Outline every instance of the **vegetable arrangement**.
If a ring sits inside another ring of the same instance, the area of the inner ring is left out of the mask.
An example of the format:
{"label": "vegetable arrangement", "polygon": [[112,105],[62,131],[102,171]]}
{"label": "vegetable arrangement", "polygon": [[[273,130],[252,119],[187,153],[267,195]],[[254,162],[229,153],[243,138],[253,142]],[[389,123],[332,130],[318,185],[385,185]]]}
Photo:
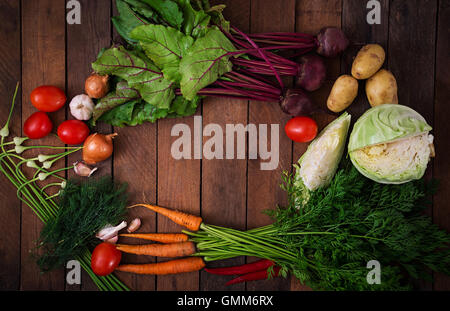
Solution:
{"label": "vegetable arrangement", "polygon": [[[255,264],[225,269],[205,269],[210,273],[226,275],[242,275],[228,283],[229,285],[242,281],[264,279],[278,275],[286,276],[289,271],[306,285],[318,290],[404,290],[409,288],[408,278],[427,278],[427,268],[449,274],[450,260],[449,235],[434,225],[428,217],[421,214],[426,205],[426,199],[432,190],[431,185],[420,182],[411,183],[401,186],[384,185],[365,179],[349,162],[344,162],[329,186],[312,191],[307,191],[298,185],[298,177],[286,174],[284,186],[289,196],[289,205],[268,212],[274,219],[273,225],[242,231],[205,224],[199,217],[146,204],[138,204],[154,211],[161,212],[179,224],[186,224],[185,219],[195,219],[195,226],[184,225],[198,230],[184,231],[196,245],[197,252],[192,257],[153,264],[120,264],[116,270],[144,274],[160,274],[190,272],[204,268],[203,260],[207,262],[242,256],[254,256],[266,259]],[[379,285],[369,285],[366,280],[367,271],[366,263],[374,259],[379,260],[383,267],[383,282]],[[136,251],[141,246],[121,247],[125,252],[167,257],[165,250],[167,244],[146,244],[140,249],[161,248],[161,253]],[[186,242],[168,244],[170,249],[177,249],[176,256],[183,257],[191,252],[184,253]]]}
{"label": "vegetable arrangement", "polygon": [[[450,235],[433,224],[430,218],[422,214],[434,189],[434,185],[421,180],[400,185],[383,184],[366,178],[347,160],[341,161],[350,124],[350,115],[345,114],[329,124],[310,145],[307,151],[299,161],[294,174],[285,173],[283,186],[288,196],[288,205],[267,212],[275,222],[271,225],[244,231],[206,224],[201,217],[149,204],[138,204],[130,207],[142,206],[161,214],[189,230],[179,234],[154,234],[139,233],[125,236],[157,241],[162,243],[135,245],[117,245],[118,249],[124,252],[142,255],[169,257],[185,257],[154,264],[119,264],[117,271],[145,274],[160,274],[190,272],[202,269],[208,262],[243,256],[260,257],[260,261],[242,266],[215,269],[205,268],[208,273],[227,275],[238,275],[235,279],[229,281],[227,285],[291,274],[315,290],[410,290],[410,279],[428,278],[427,269],[450,274]],[[371,260],[378,260],[383,268],[383,283],[376,285],[369,284],[366,279],[367,271],[366,264]],[[400,124],[411,118],[399,118],[395,124]],[[359,133],[357,124],[352,134]],[[396,108],[404,106],[392,105]],[[391,106],[383,105],[386,109]]]}
{"label": "vegetable arrangement", "polygon": [[[325,28],[316,36],[297,33],[271,33],[248,35],[231,25],[222,16],[223,5],[210,7],[208,1],[170,0],[116,0],[119,16],[113,18],[114,27],[126,42],[126,46],[118,45],[102,50],[92,66],[95,73],[86,80],[86,92],[102,89],[90,98],[100,98],[93,111],[92,122],[102,121],[116,126],[137,125],[147,121],[154,122],[159,118],[194,115],[201,98],[205,96],[214,96],[253,100],[279,102],[283,111],[293,116],[308,115],[318,110],[304,90],[313,91],[321,87],[325,79],[326,69],[322,58],[314,54],[303,55],[314,50],[321,55],[333,58],[347,48],[349,42],[339,28]],[[292,76],[297,78],[296,89],[286,89],[281,76]],[[295,56],[304,55],[298,64],[280,53],[287,50],[293,52]],[[266,76],[275,77],[274,82]],[[109,88],[110,93],[103,92]]]}
{"label": "vegetable arrangement", "polygon": [[[0,171],[17,188],[17,196],[25,205],[29,206],[42,222],[46,225],[42,231],[41,240],[37,247],[46,250],[37,261],[44,270],[52,269],[62,263],[67,259],[76,259],[100,290],[127,290],[128,288],[112,275],[101,277],[97,276],[91,269],[91,255],[88,245],[88,241],[92,241],[92,234],[106,222],[114,221],[124,212],[123,189],[118,192],[113,191],[112,185],[109,181],[95,182],[81,185],[72,181],[67,180],[57,174],[75,168],[72,166],[50,170],[53,164],[69,155],[82,149],[82,147],[37,146],[37,145],[26,146],[22,145],[32,138],[25,137],[15,137],[10,141],[6,141],[10,134],[9,130],[10,122],[19,85],[17,84],[8,118],[5,125],[0,131]],[[48,154],[42,153],[32,158],[25,158],[22,154],[31,149],[38,149],[44,152],[61,149],[63,152],[56,154]],[[21,169],[25,166],[32,170],[30,178]],[[47,192],[52,189],[60,189],[54,195]],[[50,180],[54,179],[43,187],[39,183]],[[55,200],[61,194],[63,200]]]}
{"label": "vegetable arrangement", "polygon": [[[204,270],[212,274],[237,276],[225,285],[291,275],[316,290],[402,290],[410,288],[410,279],[427,278],[427,269],[450,274],[450,235],[438,228],[422,212],[435,188],[421,179],[434,152],[432,130],[423,117],[412,109],[398,104],[396,80],[392,73],[384,69],[385,51],[379,44],[368,44],[360,50],[353,63],[351,75],[343,75],[336,80],[327,102],[329,111],[342,114],[319,133],[317,123],[308,116],[319,110],[306,93],[321,88],[327,73],[322,57],[335,57],[347,48],[349,41],[339,28],[324,28],[315,36],[297,33],[273,33],[245,34],[222,17],[223,4],[211,7],[207,1],[171,0],[116,0],[119,16],[113,17],[113,24],[126,43],[102,50],[92,65],[94,72],[85,80],[85,93],[74,97],[68,106],[75,120],[68,120],[57,126],[58,137],[67,145],[83,145],[78,147],[24,146],[25,141],[44,137],[52,131],[53,125],[47,114],[61,109],[66,103],[65,92],[54,86],[40,86],[31,93],[31,102],[38,110],[24,124],[25,137],[6,142],[16,91],[7,123],[0,131],[0,171],[16,186],[18,197],[30,207],[45,224],[37,248],[44,251],[37,260],[42,271],[49,271],[75,257],[101,290],[124,290],[128,289],[111,274],[115,271],[142,274],[164,275]],[[67,180],[57,174],[72,168],[78,176],[89,177],[98,169],[90,166],[109,158],[113,151],[113,140],[118,134],[92,134],[84,121],[102,121],[117,126],[132,126],[162,118],[193,115],[203,96],[213,96],[277,102],[285,113],[295,116],[284,126],[287,136],[297,142],[312,142],[295,166],[295,173],[282,175],[289,204],[268,212],[274,222],[270,225],[245,231],[205,224],[201,217],[149,204],[137,204],[129,208],[143,207],[167,217],[187,229],[180,233],[134,233],[140,228],[140,218],[134,219],[129,226],[123,220],[126,213],[126,187],[105,178],[86,181]],[[356,123],[350,135],[348,150],[350,161],[343,159],[352,117],[345,111],[357,97],[360,80],[367,80],[365,90],[371,107]],[[241,266],[222,268],[205,268],[207,262],[251,255],[262,259]],[[121,264],[122,253],[173,258],[164,262],[145,264]],[[383,266],[383,282],[378,285],[368,284],[366,262],[377,259]],[[50,171],[52,164],[82,149],[82,160],[70,166]],[[65,150],[55,155],[41,154],[28,160],[20,154],[34,148]],[[130,245],[118,242],[122,236],[154,243]],[[285,88],[283,76],[296,77],[296,88]],[[21,170],[23,164],[35,171],[29,178]],[[51,176],[59,181],[42,186],[37,185]],[[56,186],[59,191],[52,196],[46,190]],[[291,59],[302,55],[298,63]]]}

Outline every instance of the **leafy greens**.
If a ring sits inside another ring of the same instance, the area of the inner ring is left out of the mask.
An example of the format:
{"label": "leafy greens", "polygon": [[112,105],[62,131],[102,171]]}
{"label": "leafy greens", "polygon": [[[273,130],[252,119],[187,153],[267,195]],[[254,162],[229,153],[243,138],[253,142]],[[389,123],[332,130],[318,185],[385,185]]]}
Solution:
{"label": "leafy greens", "polygon": [[226,36],[216,27],[209,23],[221,16],[222,6],[210,8],[206,1],[195,3],[195,7],[189,0],[116,0],[119,15],[112,18],[117,31],[130,46],[114,46],[101,52],[92,67],[98,74],[111,76],[120,82],[112,83],[111,92],[105,97],[98,101],[93,114],[92,124],[99,120],[115,126],[137,125],[146,121],[154,122],[158,119],[168,117],[186,116],[194,114],[200,100],[197,92],[204,87],[213,83],[233,67],[229,59],[234,54],[235,48]]}

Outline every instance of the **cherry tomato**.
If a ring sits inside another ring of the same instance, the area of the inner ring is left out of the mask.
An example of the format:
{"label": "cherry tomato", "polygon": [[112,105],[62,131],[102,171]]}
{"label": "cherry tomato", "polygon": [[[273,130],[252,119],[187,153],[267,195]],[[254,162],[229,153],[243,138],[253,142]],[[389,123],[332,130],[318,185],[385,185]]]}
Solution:
{"label": "cherry tomato", "polygon": [[84,122],[77,120],[67,120],[60,124],[58,128],[57,133],[60,139],[66,144],[71,145],[75,145],[82,144],[86,139],[89,135],[90,130],[88,126]]}
{"label": "cherry tomato", "polygon": [[317,123],[312,119],[308,117],[295,117],[288,121],[285,127],[285,131],[288,137],[292,140],[296,142],[309,142],[313,140],[317,136],[318,128]]}
{"label": "cherry tomato", "polygon": [[53,86],[44,85],[36,88],[32,91],[30,96],[32,105],[39,110],[45,112],[54,112],[62,108],[66,102],[66,96],[60,88]]}
{"label": "cherry tomato", "polygon": [[113,272],[120,262],[122,254],[119,250],[117,250],[115,245],[110,243],[103,242],[97,246],[94,250],[92,254],[91,261],[91,267],[94,273],[99,276],[105,276]]}
{"label": "cherry tomato", "polygon": [[46,113],[38,111],[34,113],[25,121],[23,130],[25,135],[31,139],[37,139],[42,138],[48,135],[52,131],[53,125],[50,119]]}

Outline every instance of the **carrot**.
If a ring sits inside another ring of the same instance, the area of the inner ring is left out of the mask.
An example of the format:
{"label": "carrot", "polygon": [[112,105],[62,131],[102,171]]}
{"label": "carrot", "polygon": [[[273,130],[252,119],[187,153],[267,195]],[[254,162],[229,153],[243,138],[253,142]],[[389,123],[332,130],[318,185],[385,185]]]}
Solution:
{"label": "carrot", "polygon": [[185,258],[173,260],[165,262],[154,263],[146,264],[127,264],[118,266],[115,270],[121,271],[139,274],[164,275],[170,274],[174,274],[197,271],[205,267],[205,263],[201,257],[188,257],[190,258]]}
{"label": "carrot", "polygon": [[117,244],[116,247],[119,250],[126,253],[130,253],[140,255],[145,255],[161,257],[181,257],[190,255],[194,254],[196,250],[194,242],[180,242],[182,243],[158,244],[131,245]]}
{"label": "carrot", "polygon": [[172,210],[165,208],[153,205],[147,204],[137,204],[129,207],[129,208],[133,208],[139,206],[145,207],[155,212],[165,216],[172,220],[172,221],[193,231],[198,231],[202,222],[202,218],[197,216],[184,213],[176,210]]}
{"label": "carrot", "polygon": [[179,233],[181,234],[173,233],[134,233],[130,234],[120,234],[120,236],[128,237],[147,240],[163,243],[168,244],[166,243],[171,243],[184,242],[188,241],[189,237],[185,234]]}

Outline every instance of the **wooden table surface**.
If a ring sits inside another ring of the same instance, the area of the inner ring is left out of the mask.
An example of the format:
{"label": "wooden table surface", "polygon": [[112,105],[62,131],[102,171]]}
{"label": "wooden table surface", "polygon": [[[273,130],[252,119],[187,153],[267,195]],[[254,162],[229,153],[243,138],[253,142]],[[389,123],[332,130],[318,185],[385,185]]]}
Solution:
{"label": "wooden table surface", "polygon": [[[393,72],[398,81],[400,103],[411,107],[421,113],[434,128],[436,155],[426,175],[440,179],[441,187],[428,213],[438,225],[450,231],[450,121],[450,0],[381,0],[381,25],[369,25],[366,21],[366,0],[225,0],[215,2],[228,4],[224,15],[234,24],[246,32],[281,31],[316,33],[323,26],[341,26],[353,43],[341,58],[327,61],[329,71],[326,85],[311,96],[323,106],[335,78],[342,73],[349,73],[352,60],[359,48],[365,43],[379,43],[386,49],[387,59],[385,66]],[[278,169],[271,171],[260,171],[260,160],[174,160],[170,155],[171,144],[177,137],[170,137],[173,124],[184,123],[193,126],[193,117],[160,121],[155,124],[147,124],[133,128],[112,128],[104,124],[98,126],[98,131],[106,133],[116,131],[119,135],[115,143],[115,152],[112,158],[101,165],[100,174],[111,174],[115,179],[128,182],[132,202],[150,202],[199,214],[209,223],[243,229],[267,224],[271,220],[260,212],[286,202],[285,194],[279,187],[282,170],[289,170],[305,150],[306,144],[294,144],[284,135],[283,128],[288,117],[281,112],[277,104],[219,99],[206,99],[196,113],[203,116],[203,124],[215,123],[224,126],[228,123],[280,124],[280,157]],[[85,79],[91,71],[90,65],[101,48],[109,46],[117,37],[109,20],[115,9],[112,0],[81,0],[81,25],[66,25],[66,0],[1,0],[0,5],[0,99],[0,122],[5,123],[16,81],[21,81],[21,92],[13,118],[12,132],[21,136],[21,125],[28,116],[35,111],[29,100],[31,89],[43,84],[53,84],[65,89],[69,99],[83,92]],[[81,286],[66,285],[64,269],[45,274],[40,273],[29,253],[39,235],[42,225],[30,209],[17,200],[13,186],[2,176],[0,180],[0,289],[20,290],[90,290],[96,288],[84,273]],[[119,278],[135,290],[225,290],[224,284],[227,279],[202,273],[158,277],[118,274]],[[233,286],[233,290],[306,290],[295,279],[278,279],[271,281],[261,281]],[[130,217],[143,217],[143,232],[168,232],[180,229],[163,218],[137,208]],[[433,273],[433,283],[420,283],[419,287],[429,290],[450,290],[450,278]],[[363,91],[349,110],[355,119],[369,107]],[[63,110],[51,115],[55,125],[71,116]],[[144,262],[152,259],[126,255],[123,262]],[[239,258],[221,263],[222,265],[244,263],[247,258]],[[330,121],[331,117],[317,117],[321,128]],[[66,163],[71,163],[79,159],[78,155],[69,157]],[[57,138],[46,138],[47,143],[58,144]]]}

